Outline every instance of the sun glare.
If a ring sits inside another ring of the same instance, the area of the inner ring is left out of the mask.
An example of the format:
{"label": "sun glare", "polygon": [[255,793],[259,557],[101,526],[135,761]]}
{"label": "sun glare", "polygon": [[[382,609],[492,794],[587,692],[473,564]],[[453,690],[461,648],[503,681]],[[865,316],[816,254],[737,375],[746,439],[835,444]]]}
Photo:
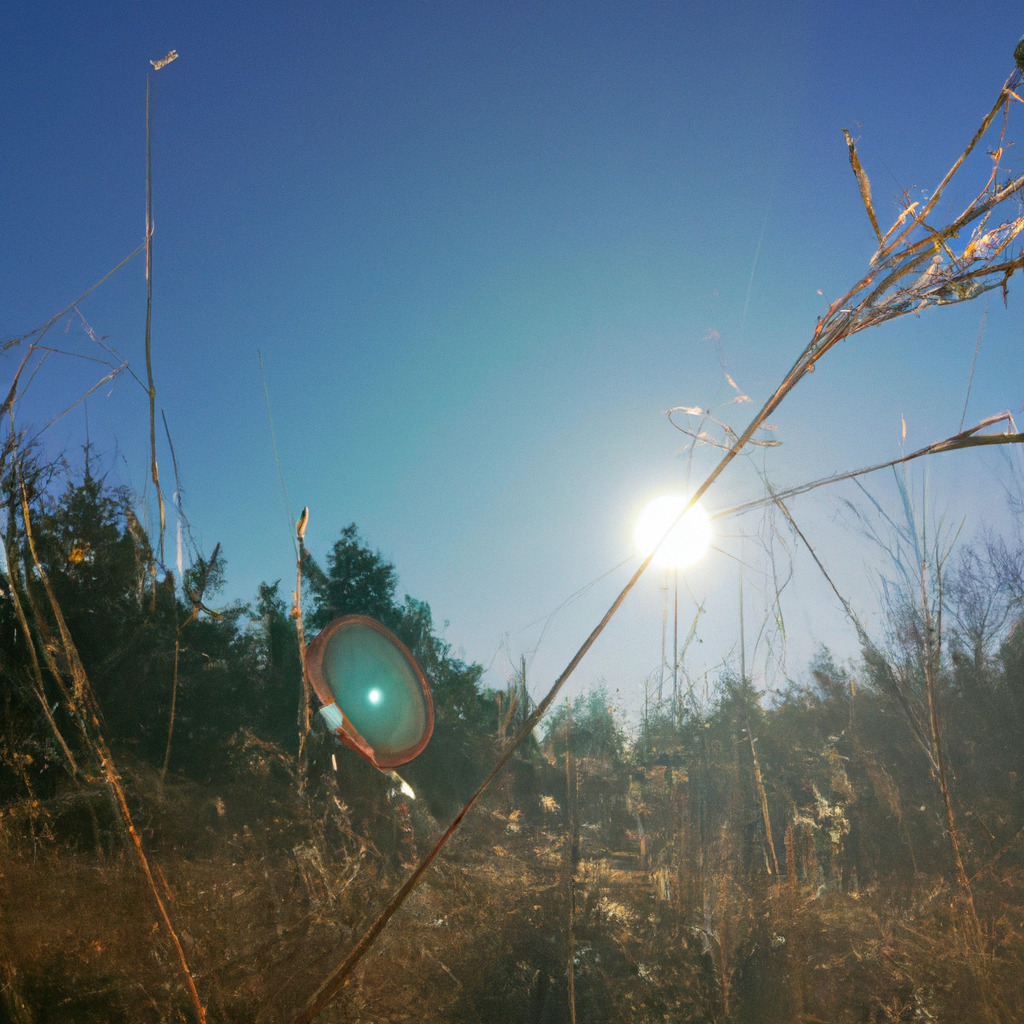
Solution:
{"label": "sun glare", "polygon": [[[644,555],[648,554],[665,538],[654,557],[654,564],[666,568],[684,568],[698,561],[708,548],[711,537],[711,526],[708,516],[698,502],[672,527],[688,500],[684,495],[666,495],[650,501],[637,520],[634,533],[635,542]],[[671,526],[671,532],[665,537]]]}

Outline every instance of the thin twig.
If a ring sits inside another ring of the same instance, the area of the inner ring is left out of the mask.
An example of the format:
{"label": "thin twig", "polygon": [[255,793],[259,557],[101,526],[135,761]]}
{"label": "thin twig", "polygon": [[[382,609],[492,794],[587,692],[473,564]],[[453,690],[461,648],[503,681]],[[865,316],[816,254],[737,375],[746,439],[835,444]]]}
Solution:
{"label": "thin twig", "polygon": [[934,573],[936,593],[934,607],[930,598],[926,562],[922,560],[920,568],[920,585],[924,679],[933,758],[946,816],[948,838],[963,909],[963,921],[967,950],[979,956],[984,952],[984,944],[974,901],[972,887],[964,865],[948,781],[937,708],[937,680],[941,657],[942,629],[942,569],[945,559],[936,552]]}
{"label": "thin twig", "polygon": [[713,521],[749,512],[816,489],[905,464],[925,456],[980,446],[1018,444],[1024,443],[1024,433],[980,434],[981,430],[1000,422],[1006,422],[1015,429],[1011,413],[1005,412],[986,419],[973,427],[894,459],[855,470],[841,472],[780,491],[772,491],[769,496],[756,499],[716,512],[709,517]]}
{"label": "thin twig", "polygon": [[296,525],[295,537],[298,553],[296,565],[296,586],[292,614],[295,621],[300,660],[302,683],[298,713],[298,752],[297,761],[298,783],[300,793],[304,791],[307,765],[307,755],[306,744],[312,723],[312,688],[306,666],[306,648],[302,615],[301,602],[303,575],[303,561],[306,554],[304,539],[309,517],[309,507],[305,507]]}
{"label": "thin twig", "polygon": [[780,494],[773,499],[811,556],[820,571],[842,605],[848,617],[854,626],[865,657],[870,662],[876,664],[883,673],[886,691],[897,700],[907,719],[912,733],[934,768],[934,756],[920,721],[903,690],[897,682],[888,663],[877,648],[849,602],[840,591],[815,550],[796,522]]}
{"label": "thin twig", "polygon": [[976,340],[965,396],[964,406],[962,412],[959,428],[962,432],[968,408],[982,337],[984,333],[988,315],[988,307],[987,304],[982,316]]}
{"label": "thin twig", "polygon": [[566,799],[567,831],[566,868],[567,876],[568,956],[567,961],[568,995],[570,1015],[570,1024],[576,1024],[575,955],[575,881],[577,861],[579,854],[578,798],[576,768],[571,752],[571,737],[572,705],[570,700],[567,705],[565,728],[566,749],[565,757],[567,795]]}
{"label": "thin twig", "polygon": [[[166,524],[166,516],[159,476],[156,452],[155,399],[156,394],[153,374],[151,340],[152,308],[152,240],[154,228],[152,214],[151,137],[150,122],[150,104],[151,78],[147,77],[146,110],[146,279],[147,288],[145,332],[145,352],[147,372],[147,389],[149,405],[151,477],[156,491],[159,519],[159,562],[164,563],[164,540]],[[155,566],[153,572],[155,583]]]}
{"label": "thin twig", "polygon": [[[204,605],[203,600],[205,591],[215,567],[220,549],[218,541],[208,562],[201,561],[195,588],[182,587],[191,604],[188,616],[180,625],[176,625],[173,664],[171,699],[165,755],[159,778],[159,790],[161,794],[168,769],[172,746],[179,681],[179,668],[182,636],[184,629],[198,620],[201,612],[205,611],[220,619],[219,613],[213,612]],[[177,618],[177,608],[174,616]]]}
{"label": "thin twig", "polygon": [[0,346],[0,353],[5,352],[10,348],[37,336],[41,337],[56,323],[73,310],[80,303],[109,279],[114,274],[133,259],[148,250],[148,236],[147,239],[77,298],[51,317],[46,323],[23,335],[8,340]]}

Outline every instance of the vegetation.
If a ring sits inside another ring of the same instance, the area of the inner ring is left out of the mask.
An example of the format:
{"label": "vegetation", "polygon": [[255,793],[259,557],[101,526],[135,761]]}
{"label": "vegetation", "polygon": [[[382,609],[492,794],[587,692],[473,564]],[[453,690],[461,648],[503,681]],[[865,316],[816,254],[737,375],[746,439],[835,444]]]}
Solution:
{"label": "vegetation", "polygon": [[[605,685],[553,710],[539,742],[525,747],[443,855],[323,1020],[525,1021],[611,1020],[776,1021],[1014,1020],[1024,1011],[1024,806],[1019,793],[1024,756],[1016,739],[1024,728],[1021,548],[990,537],[959,549],[942,597],[948,631],[932,682],[965,883],[959,872],[923,713],[930,638],[914,608],[893,606],[889,643],[867,648],[862,663],[838,667],[826,650],[767,707],[748,679],[722,675],[710,701],[655,704],[633,728],[616,713]],[[7,471],[0,754],[4,1003],[9,1020],[175,1020],[194,1012],[135,859],[101,759],[113,764],[145,856],[209,1020],[289,1020],[382,902],[490,768],[524,699],[520,679],[500,695],[480,688],[480,666],[463,664],[433,631],[428,604],[397,595],[397,570],[347,525],[322,568],[308,561],[309,620],[319,625],[339,613],[371,611],[397,631],[422,660],[437,697],[438,736],[406,773],[420,799],[409,802],[389,779],[319,732],[313,734],[304,796],[296,779],[297,626],[273,584],[263,584],[251,606],[207,609],[228,565],[220,553],[190,570],[181,588],[157,570],[126,493],[105,483],[88,460],[75,480],[11,462]],[[999,627],[979,624],[979,586]]]}
{"label": "vegetation", "polygon": [[[670,703],[650,703],[632,734],[610,704],[607,686],[557,707],[558,692],[648,564],[640,568],[545,697],[531,702],[523,670],[500,694],[481,687],[482,668],[454,657],[424,601],[397,596],[398,571],[347,525],[321,567],[303,547],[304,516],[299,525],[299,580],[291,607],[276,582],[261,584],[251,604],[212,608],[229,566],[219,546],[176,574],[164,562],[165,511],[155,459],[155,394],[146,329],[150,448],[160,527],[154,542],[141,527],[132,494],[108,482],[85,449],[80,470],[49,459],[12,425],[0,448],[0,703],[0,1007],[11,1022],[74,1021],[527,1021],[884,1022],[926,1020],[1010,1021],[1024,1019],[1024,763],[1024,549],[1018,536],[953,547],[929,539],[911,512],[886,545],[894,560],[884,635],[871,636],[846,605],[863,650],[859,663],[839,666],[826,649],[767,706],[744,669],[711,681],[705,701],[679,690]],[[697,490],[696,499],[763,429],[766,418],[835,345],[872,325],[1002,288],[1024,261],[1008,254],[1024,218],[994,216],[1024,185],[1001,170],[1002,135],[987,182],[957,217],[939,227],[940,196],[978,142],[1016,98],[1016,71],[969,146],[921,209],[909,201],[885,235],[879,228],[866,175],[848,135],[851,163],[879,246],[862,280],[828,308],[786,378],[742,432],[725,426],[721,460]],[[311,723],[302,663],[304,621],[314,628],[352,611],[372,615],[394,630],[419,660],[435,694],[434,740],[406,772],[418,800]],[[1024,442],[1004,414],[895,461],[971,446]],[[2,350],[26,344],[0,412],[11,413],[55,319]],[[776,506],[803,541],[786,501],[821,481],[751,504]],[[713,443],[704,421],[688,432],[697,443]]]}

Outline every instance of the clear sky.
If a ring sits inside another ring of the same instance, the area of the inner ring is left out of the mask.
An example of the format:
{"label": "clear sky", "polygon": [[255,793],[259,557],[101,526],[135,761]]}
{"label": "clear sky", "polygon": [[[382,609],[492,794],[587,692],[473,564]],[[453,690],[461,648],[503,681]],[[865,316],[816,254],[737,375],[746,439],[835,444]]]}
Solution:
{"label": "clear sky", "polygon": [[[647,497],[697,481],[713,462],[710,449],[689,451],[665,411],[698,404],[740,430],[809,340],[818,315],[862,275],[875,248],[841,130],[855,135],[883,222],[937,183],[998,96],[1024,25],[1019,3],[818,2],[506,2],[72,3],[7,3],[3,15],[0,334],[6,340],[38,328],[138,247],[145,235],[145,85],[152,84],[154,378],[177,458],[183,508],[204,554],[220,541],[228,563],[227,599],[252,599],[261,580],[294,584],[293,529],[278,478],[257,352],[262,359],[291,516],[310,506],[309,547],[320,560],[349,521],[399,569],[400,591],[428,601],[457,653],[485,665],[495,687],[525,655],[533,693],[546,691],[636,566],[631,525]],[[832,352],[772,419],[780,445],[734,464],[705,500],[710,512],[764,493],[756,468],[781,486],[883,460],[949,435],[966,423],[1021,406],[1024,389],[1019,275],[1009,297],[934,310],[859,335]],[[681,581],[680,630],[704,607],[687,663],[694,675],[738,654],[739,565],[743,562],[747,666],[768,687],[799,674],[819,643],[850,654],[856,639],[828,588],[785,529],[753,515],[727,521],[713,551]],[[145,262],[135,258],[46,335],[55,348],[18,405],[19,426],[41,428],[108,372],[97,357],[131,366],[40,435],[48,451],[78,463],[87,432],[97,463],[152,501],[144,388]],[[660,664],[664,574],[650,572],[579,669],[569,693],[603,679],[632,708]],[[983,524],[1007,525],[1003,489],[1016,479],[1005,452],[944,454],[912,477],[935,511],[969,540]],[[883,561],[858,534],[842,501],[866,499],[849,484],[794,500],[793,513],[869,626],[878,624],[873,579]],[[773,608],[769,551],[783,581],[781,632]],[[170,454],[161,432],[159,466],[169,498],[175,487]],[[885,507],[896,506],[891,476],[866,482]],[[174,48],[180,58],[155,73],[150,63]],[[1023,155],[1011,149],[1003,166],[1019,172]],[[959,196],[985,184],[983,166]],[[8,380],[18,349],[2,353]]]}

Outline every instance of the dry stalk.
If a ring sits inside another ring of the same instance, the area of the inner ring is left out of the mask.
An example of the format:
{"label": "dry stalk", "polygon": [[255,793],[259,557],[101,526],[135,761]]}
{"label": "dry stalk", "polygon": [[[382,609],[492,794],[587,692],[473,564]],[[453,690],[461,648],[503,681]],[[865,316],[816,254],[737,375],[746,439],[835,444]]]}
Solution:
{"label": "dry stalk", "polygon": [[[147,242],[143,241],[140,245],[77,298],[51,317],[46,323],[24,335],[9,339],[0,345],[0,354],[24,342],[44,336],[52,326],[58,322],[111,277],[133,259],[147,250]],[[17,379],[25,362],[23,358],[23,363],[15,377],[9,395],[0,409],[0,413],[6,413],[13,401],[13,394],[16,389]],[[30,350],[36,345],[36,341],[30,341]]]}
{"label": "dry stalk", "polygon": [[[17,623],[29,653],[31,666],[32,690],[38,701],[52,733],[66,760],[72,776],[77,777],[80,772],[78,764],[63,735],[53,715],[49,700],[47,699],[41,667],[39,663],[28,622],[13,579],[10,579],[10,598],[15,611]],[[62,687],[70,709],[78,721],[78,717],[71,695]],[[8,567],[12,566],[9,556],[9,550],[5,545]]]}
{"label": "dry stalk", "polygon": [[[159,476],[156,452],[155,400],[156,393],[153,375],[151,339],[152,309],[152,240],[154,228],[152,214],[151,136],[150,125],[150,105],[151,79],[147,77],[146,108],[146,282],[147,287],[145,333],[145,353],[147,372],[147,390],[149,405],[150,449],[151,477],[155,488],[159,515],[159,542],[158,547],[160,562],[164,562],[164,543],[166,516]],[[151,566],[152,579],[155,587],[155,566]]]}
{"label": "dry stalk", "polygon": [[[8,567],[9,596],[15,614],[15,618],[29,656],[32,691],[38,701],[52,733],[68,764],[72,777],[77,777],[80,772],[76,759],[65,739],[53,715],[50,703],[46,695],[42,670],[25,611],[19,593],[19,580],[16,575],[16,567],[20,564],[17,558],[12,558],[12,546],[8,536],[4,534],[2,541],[6,563]],[[53,674],[75,721],[80,724],[81,720],[74,700],[54,666]],[[14,520],[10,517],[9,526]]]}
{"label": "dry stalk", "polygon": [[960,891],[961,913],[968,952],[982,957],[984,950],[984,942],[976,911],[972,889],[961,855],[959,833],[956,823],[948,783],[937,711],[936,689],[941,657],[942,627],[942,567],[945,560],[936,554],[935,572],[937,595],[933,606],[929,592],[926,561],[921,563],[920,586],[924,679],[935,774],[942,794],[951,854],[957,881]]}
{"label": "dry stalk", "polygon": [[718,903],[721,908],[721,920],[719,940],[719,969],[722,1005],[723,1015],[727,1021],[730,1017],[730,997],[731,971],[729,957],[729,944],[728,881],[728,874],[723,872],[719,881]]}
{"label": "dry stalk", "polygon": [[939,786],[942,797],[952,862],[959,892],[958,909],[966,950],[973,970],[984,973],[984,936],[977,914],[971,883],[963,861],[960,838],[949,786],[937,709],[937,688],[941,657],[942,629],[942,571],[945,558],[936,551],[934,572],[936,595],[932,598],[928,577],[928,562],[922,559],[918,578],[921,626],[919,639],[927,713],[927,731],[912,703],[906,687],[897,677],[889,662],[873,643],[847,600],[843,597],[815,552],[780,498],[776,496],[776,502],[805,546],[840,601],[856,629],[866,658],[875,670],[887,693],[896,698],[919,745],[928,757],[932,774]]}
{"label": "dry stalk", "polygon": [[[14,546],[8,533],[3,539],[5,554],[9,570],[10,595],[17,621],[29,655],[35,693],[46,711],[46,715],[75,774],[79,771],[77,763],[57,727],[46,696],[42,670],[38,660],[36,644],[29,625],[29,619],[18,591],[22,587],[31,617],[40,635],[39,647],[48,672],[53,679],[72,718],[79,730],[82,739],[88,748],[90,742],[83,707],[82,694],[75,688],[69,688],[55,661],[56,642],[54,643],[44,617],[37,606],[29,582],[31,573],[27,566],[22,570],[21,556],[14,551]],[[12,485],[7,519],[9,532],[13,530],[20,507]],[[13,471],[20,498],[24,497],[24,483],[16,466]],[[24,570],[24,581],[19,575]]]}
{"label": "dry stalk", "polygon": [[418,885],[422,877],[461,824],[465,817],[502,771],[522,742],[530,735],[551,706],[563,686],[622,604],[629,592],[649,566],[654,556],[652,552],[644,561],[569,663],[548,693],[536,706],[504,749],[493,767],[433,847],[394,894],[373,923],[341,963],[310,998],[305,1006],[293,1019],[291,1024],[310,1024],[334,998],[346,983],[353,970],[406,899]]}
{"label": "dry stalk", "polygon": [[303,570],[303,561],[307,554],[304,545],[304,538],[310,511],[305,507],[296,525],[297,554],[297,576],[293,607],[291,613],[296,623],[297,639],[302,670],[302,685],[298,710],[298,753],[297,760],[298,782],[300,793],[304,791],[307,766],[307,756],[306,744],[312,723],[312,688],[306,668],[306,648],[301,607],[301,601]]}
{"label": "dry stalk", "polygon": [[183,576],[183,543],[182,539],[183,525],[189,532],[190,543],[192,540],[190,528],[182,506],[182,491],[176,454],[170,432],[165,411],[161,409],[161,416],[172,464],[175,486],[173,499],[176,515],[176,561],[179,577]]}
{"label": "dry stalk", "polygon": [[[801,379],[836,345],[865,329],[932,305],[947,305],[971,299],[999,285],[1005,298],[1010,277],[1024,266],[1024,254],[996,263],[1024,227],[1024,216],[1018,216],[989,231],[981,231],[996,208],[1024,190],[1024,173],[998,186],[998,159],[1004,147],[996,149],[996,166],[983,190],[957,217],[936,230],[926,221],[960,167],[1003,109],[1018,98],[1011,88],[1012,77],[1004,84],[995,103],[966,148],[956,160],[923,209],[908,205],[882,239],[865,275],[820,318],[810,340],[772,394],[739,435],[729,434],[731,444],[666,530],[662,541],[748,444]],[[657,546],[639,566],[565,668],[501,754],[496,763],[432,849],[390,899],[378,917],[290,1024],[310,1024],[346,984],[348,977],[476,803],[550,707],[564,685],[650,565],[657,552]],[[957,256],[949,245],[964,227],[981,220],[968,245]],[[906,285],[905,280],[929,261],[929,271]],[[948,260],[943,266],[936,255]]]}
{"label": "dry stalk", "polygon": [[[719,463],[699,486],[679,516],[680,520],[764,425],[766,420],[805,375],[814,372],[816,363],[837,344],[863,330],[932,305],[948,305],[972,299],[1000,285],[1005,299],[1010,276],[1024,265],[1024,255],[997,262],[1024,227],[1024,215],[1019,215],[991,230],[979,233],[997,207],[1024,191],[1024,173],[998,186],[996,179],[1002,145],[994,152],[996,164],[985,188],[956,218],[938,230],[925,222],[961,165],[989,128],[1000,110],[1007,111],[1015,96],[1007,81],[990,113],[921,211],[914,204],[907,206],[885,236],[870,263],[867,274],[821,316],[810,340],[782,381],[742,433],[734,438]],[[966,225],[981,220],[968,245],[956,256],[949,244]],[[902,282],[921,267],[929,259],[930,267],[909,285]],[[940,258],[949,258],[944,267]]]}
{"label": "dry stalk", "polygon": [[516,718],[523,713],[523,709],[528,708],[529,697],[526,682],[526,667],[525,656],[521,656],[521,662],[519,674],[508,685],[505,694],[497,694],[496,699],[498,707],[498,725],[497,736],[500,744],[505,745],[508,729]]}
{"label": "dry stalk", "polygon": [[571,700],[567,706],[565,729],[566,748],[565,755],[567,793],[566,801],[567,829],[566,869],[568,932],[568,956],[567,969],[570,1022],[576,1024],[575,959],[575,879],[579,850],[578,785],[575,762],[571,754],[570,744],[571,736]]}
{"label": "dry stalk", "polygon": [[63,653],[74,684],[74,693],[79,699],[80,713],[88,709],[85,719],[88,739],[97,759],[117,812],[123,823],[158,911],[178,956],[185,983],[200,1024],[205,1024],[206,1014],[197,990],[181,943],[157,886],[154,874],[133,821],[114,761],[102,733],[97,704],[76,647],[35,546],[26,486],[18,473],[22,520],[26,541],[34,570],[44,590],[57,627]]}
{"label": "dry stalk", "polygon": [[183,622],[176,625],[173,665],[171,701],[167,739],[164,759],[159,778],[159,789],[161,793],[168,769],[174,729],[179,678],[179,667],[181,648],[181,639],[183,632],[188,626],[197,621],[201,613],[205,612],[215,618],[220,618],[220,614],[207,607],[203,602],[205,591],[217,562],[220,547],[220,543],[216,544],[209,562],[202,562],[195,588],[182,587],[191,604],[189,614]]}
{"label": "dry stalk", "polygon": [[751,722],[748,715],[746,728],[752,759],[754,776],[759,799],[760,808],[765,828],[765,862],[769,873],[777,880],[781,876],[774,843],[769,808],[759,760],[756,750],[756,742],[752,729]]}
{"label": "dry stalk", "polygon": [[[1018,432],[1012,416],[1008,411],[988,417],[972,427],[895,459],[854,470],[840,472],[778,492],[769,488],[769,495],[717,512],[709,518],[715,520],[741,514],[800,495],[821,487],[850,480],[882,470],[907,464],[922,457],[976,447],[1024,443],[1024,433]],[[981,433],[986,429],[1002,422],[1009,428],[1000,433]]]}

